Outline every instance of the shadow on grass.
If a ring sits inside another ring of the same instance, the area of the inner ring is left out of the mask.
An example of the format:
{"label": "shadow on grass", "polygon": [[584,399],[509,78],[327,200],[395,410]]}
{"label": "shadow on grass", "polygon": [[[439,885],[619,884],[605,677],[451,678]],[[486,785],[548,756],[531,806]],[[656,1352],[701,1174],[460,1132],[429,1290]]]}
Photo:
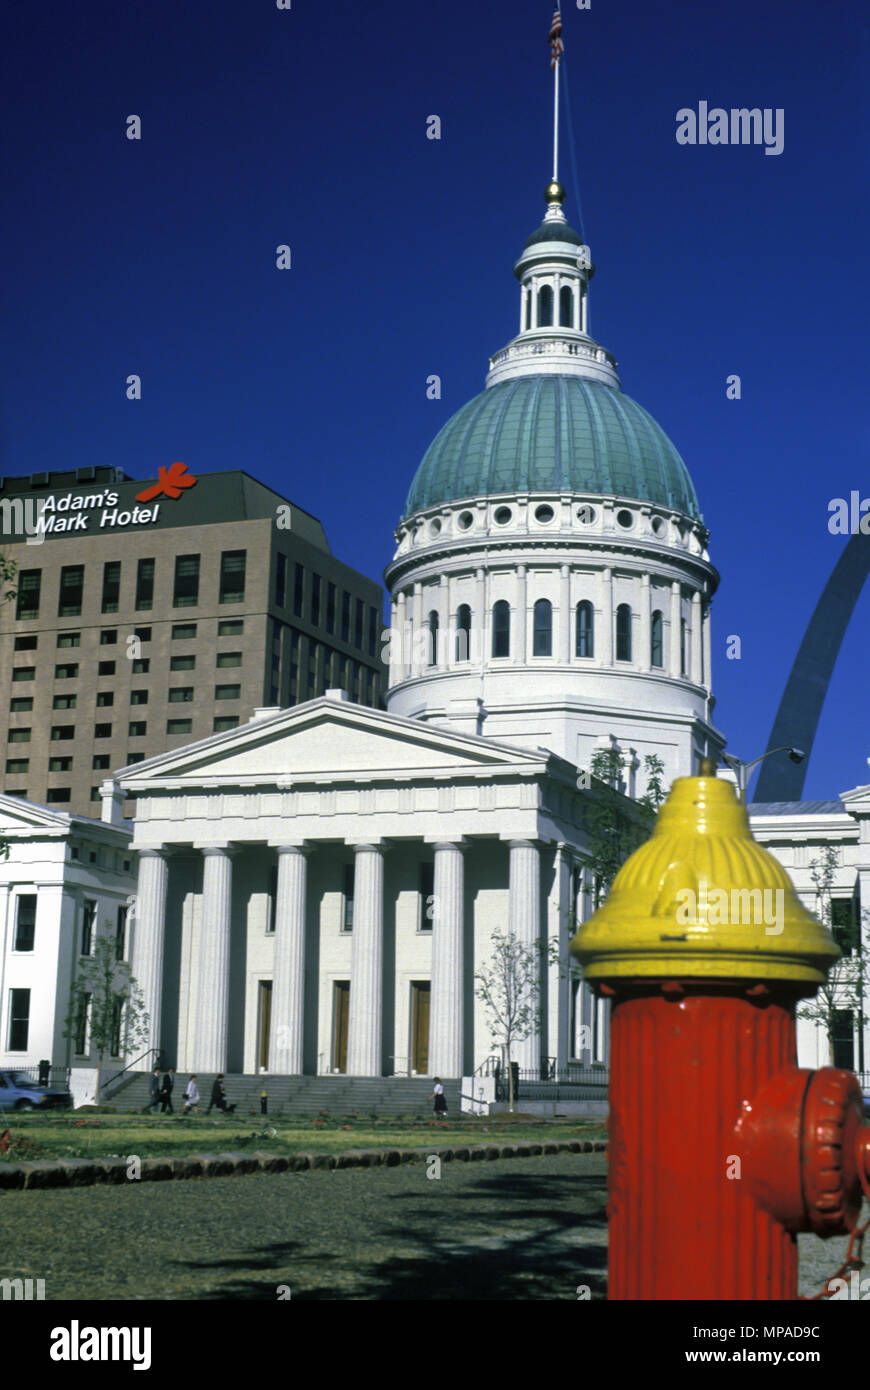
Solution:
{"label": "shadow on grass", "polygon": [[[402,1214],[400,1220],[382,1219],[373,1238],[370,1227],[366,1235],[366,1254],[361,1259],[349,1214],[349,1227],[338,1232],[332,1249],[319,1255],[293,1242],[279,1242],[227,1260],[179,1262],[227,1278],[204,1299],[276,1300],[279,1284],[290,1285],[293,1298],[310,1300],[445,1301],[575,1300],[577,1285],[587,1285],[593,1298],[606,1297],[605,1191],[603,1175],[580,1174],[566,1178],[520,1173],[483,1175],[459,1191],[440,1190],[433,1181],[418,1193],[404,1192],[389,1196],[387,1210]],[[232,1277],[232,1270],[272,1271],[271,1281]]]}

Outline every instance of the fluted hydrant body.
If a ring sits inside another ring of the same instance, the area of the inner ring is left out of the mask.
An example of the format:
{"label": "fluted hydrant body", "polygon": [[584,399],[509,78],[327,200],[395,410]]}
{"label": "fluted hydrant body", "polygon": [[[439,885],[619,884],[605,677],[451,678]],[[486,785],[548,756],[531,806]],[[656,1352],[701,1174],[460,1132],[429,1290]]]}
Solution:
{"label": "fluted hydrant body", "polygon": [[860,1089],[849,1073],[829,1068],[813,1073],[796,1068],[795,1009],[800,998],[813,993],[839,954],[830,933],[802,907],[784,870],[751,836],[745,811],[729,783],[710,775],[676,780],[650,839],[619,871],[607,902],[578,932],[572,946],[593,989],[611,999],[608,1295],[610,1299],[780,1300],[797,1298],[796,1230],[849,1231],[857,1221],[862,1189],[870,1180],[870,1129],[862,1126]]}

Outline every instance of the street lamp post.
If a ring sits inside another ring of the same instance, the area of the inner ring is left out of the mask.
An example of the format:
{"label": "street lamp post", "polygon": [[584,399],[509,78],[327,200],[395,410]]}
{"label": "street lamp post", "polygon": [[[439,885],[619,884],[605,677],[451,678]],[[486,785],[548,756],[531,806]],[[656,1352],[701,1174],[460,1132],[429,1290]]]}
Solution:
{"label": "street lamp post", "polygon": [[804,751],[791,746],[784,745],[774,749],[769,750],[752,761],[747,762],[732,755],[723,752],[721,756],[722,760],[736,775],[740,800],[745,805],[750,771],[758,764],[768,757],[781,752],[787,752],[791,760],[796,763],[800,763],[806,756]]}

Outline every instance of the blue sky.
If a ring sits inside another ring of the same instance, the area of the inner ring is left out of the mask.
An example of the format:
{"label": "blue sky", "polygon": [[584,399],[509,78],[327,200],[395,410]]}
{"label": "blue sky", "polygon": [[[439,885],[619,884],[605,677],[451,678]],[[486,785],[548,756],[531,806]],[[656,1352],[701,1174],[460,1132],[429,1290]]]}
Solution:
{"label": "blue sky", "polygon": [[[482,387],[488,356],[516,333],[517,290],[511,266],[541,215],[551,147],[550,2],[361,4],[297,1],[285,12],[268,0],[150,0],[147,6],[49,1],[7,10],[4,66],[5,276],[0,393],[0,468],[9,473],[110,463],[144,479],[178,458],[196,473],[243,467],[324,520],[334,553],[380,578],[415,467],[440,425]],[[846,541],[827,532],[828,500],[857,488],[870,497],[866,345],[870,12],[857,0],[734,0],[726,6],[598,0],[585,12],[565,0],[566,64],[586,235],[596,264],[590,329],[618,358],[624,389],[654,414],[684,456],[698,491],[722,581],[714,606],[715,717],[733,752],[748,759],[763,751],[786,676],[819,593]],[[869,592],[858,602],[826,704],[803,795],[823,798],[866,781]],[[675,112],[704,100],[711,105],[784,108],[784,148],[677,145]],[[578,220],[569,142],[562,128],[568,218]],[[123,383],[131,372],[142,376],[143,400],[127,402]],[[291,245],[293,270],[275,269],[275,247]],[[425,399],[428,374],[442,376],[442,400]],[[129,114],[142,117],[142,141],[124,138]],[[742,637],[742,660],[724,659],[728,635]],[[442,117],[442,140],[426,140],[427,115]],[[742,400],[725,399],[729,373],[742,377]]]}

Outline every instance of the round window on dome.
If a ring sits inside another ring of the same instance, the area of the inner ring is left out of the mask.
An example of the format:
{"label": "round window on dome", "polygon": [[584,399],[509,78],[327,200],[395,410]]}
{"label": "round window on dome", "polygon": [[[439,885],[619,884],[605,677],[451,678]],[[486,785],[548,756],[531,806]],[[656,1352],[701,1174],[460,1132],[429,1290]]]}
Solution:
{"label": "round window on dome", "polygon": [[459,528],[463,531],[467,531],[473,525],[473,516],[471,512],[467,511],[464,511],[459,515],[457,523]]}
{"label": "round window on dome", "polygon": [[495,511],[493,515],[493,519],[497,525],[502,526],[506,525],[512,520],[512,511],[510,507],[504,506],[500,506]]}
{"label": "round window on dome", "polygon": [[553,521],[555,513],[553,507],[548,504],[541,504],[535,510],[534,515],[536,520],[542,524],[547,524]]}
{"label": "round window on dome", "polygon": [[431,521],[429,530],[431,536],[436,536],[441,532],[442,524],[440,519],[436,518]]}
{"label": "round window on dome", "polygon": [[622,508],[616,514],[616,520],[618,525],[624,529],[630,529],[633,524],[633,515],[629,510]]}
{"label": "round window on dome", "polygon": [[594,507],[589,504],[583,504],[578,508],[576,513],[578,521],[585,525],[590,525],[594,523],[596,519],[596,511]]}
{"label": "round window on dome", "polygon": [[665,521],[660,517],[654,517],[651,522],[651,529],[656,536],[662,536],[665,532]]}

